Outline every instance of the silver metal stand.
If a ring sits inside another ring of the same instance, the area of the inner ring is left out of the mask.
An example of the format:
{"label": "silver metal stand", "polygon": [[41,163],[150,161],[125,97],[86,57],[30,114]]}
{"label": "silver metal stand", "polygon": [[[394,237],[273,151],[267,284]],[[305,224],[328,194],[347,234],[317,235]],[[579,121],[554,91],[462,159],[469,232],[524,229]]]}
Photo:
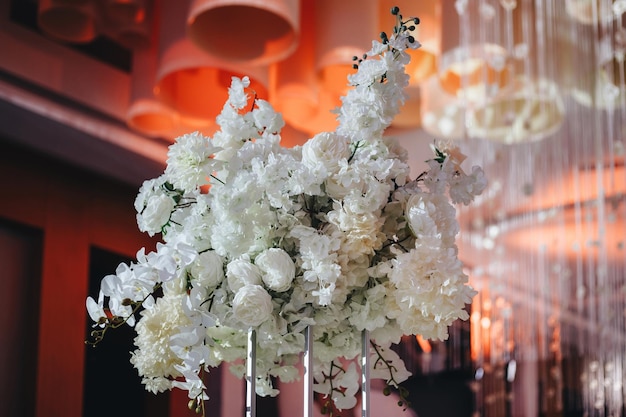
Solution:
{"label": "silver metal stand", "polygon": [[303,386],[304,393],[303,408],[303,417],[313,417],[313,411],[314,396],[313,389],[313,346],[312,327],[308,325],[305,330],[305,347],[303,357],[303,377],[304,381]]}
{"label": "silver metal stand", "polygon": [[251,329],[248,332],[247,347],[246,370],[246,417],[256,417],[256,332]]}
{"label": "silver metal stand", "polygon": [[[303,417],[313,417],[314,401],[314,397],[313,386],[314,382],[313,373],[313,345],[312,326],[307,326],[305,330],[305,343],[303,357]],[[253,330],[249,330],[247,344],[246,375],[246,417],[256,417],[256,332]],[[370,417],[370,339],[368,330],[363,330],[362,335],[361,370],[361,410],[361,417]]]}
{"label": "silver metal stand", "polygon": [[370,354],[369,356],[370,348],[370,339],[368,330],[362,330],[362,341],[361,364],[361,396],[361,417],[370,417]]}

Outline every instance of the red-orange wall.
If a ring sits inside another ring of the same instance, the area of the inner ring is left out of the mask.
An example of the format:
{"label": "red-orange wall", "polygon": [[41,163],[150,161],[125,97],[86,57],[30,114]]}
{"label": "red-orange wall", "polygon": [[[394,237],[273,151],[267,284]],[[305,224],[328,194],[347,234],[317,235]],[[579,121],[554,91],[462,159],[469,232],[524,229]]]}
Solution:
{"label": "red-orange wall", "polygon": [[150,251],[155,242],[137,230],[133,203],[138,187],[120,183],[77,169],[7,143],[0,142],[0,177],[3,181],[0,190],[0,218],[35,227],[43,231],[43,250],[37,358],[37,370],[36,391],[30,400],[36,400],[35,413],[36,417],[78,417],[82,415],[82,407],[86,318],[85,301],[88,285],[89,248],[95,246],[134,258],[136,251],[144,245]]}

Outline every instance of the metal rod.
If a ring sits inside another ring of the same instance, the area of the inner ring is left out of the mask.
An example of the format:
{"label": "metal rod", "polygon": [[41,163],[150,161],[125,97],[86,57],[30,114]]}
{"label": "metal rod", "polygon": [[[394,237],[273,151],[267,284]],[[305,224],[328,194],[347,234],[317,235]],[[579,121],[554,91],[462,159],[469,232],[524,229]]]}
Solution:
{"label": "metal rod", "polygon": [[362,330],[362,341],[361,364],[361,396],[361,404],[362,410],[361,417],[370,417],[370,354],[369,356],[370,348],[370,339],[368,330]]}
{"label": "metal rod", "polygon": [[303,377],[304,381],[303,388],[304,393],[303,402],[303,417],[313,417],[313,404],[314,400],[313,385],[313,353],[312,326],[307,326],[305,330],[305,344],[303,356]]}
{"label": "metal rod", "polygon": [[251,329],[248,332],[247,346],[246,369],[246,417],[256,417],[256,334],[255,330]]}

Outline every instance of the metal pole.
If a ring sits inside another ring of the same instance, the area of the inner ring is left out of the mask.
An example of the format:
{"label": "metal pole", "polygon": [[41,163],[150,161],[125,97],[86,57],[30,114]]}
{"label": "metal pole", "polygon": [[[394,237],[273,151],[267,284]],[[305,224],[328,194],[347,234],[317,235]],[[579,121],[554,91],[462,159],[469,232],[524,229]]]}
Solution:
{"label": "metal pole", "polygon": [[361,417],[370,417],[370,354],[369,356],[370,348],[370,339],[368,330],[362,330],[362,342],[361,365],[361,396],[362,394],[361,403],[362,410]]}
{"label": "metal pole", "polygon": [[304,388],[303,417],[313,417],[313,404],[314,400],[313,385],[313,347],[312,326],[307,326],[305,330],[305,347],[303,357],[303,364],[304,372],[303,370]]}
{"label": "metal pole", "polygon": [[256,417],[256,334],[255,330],[251,329],[248,332],[247,347],[246,370],[246,417]]}

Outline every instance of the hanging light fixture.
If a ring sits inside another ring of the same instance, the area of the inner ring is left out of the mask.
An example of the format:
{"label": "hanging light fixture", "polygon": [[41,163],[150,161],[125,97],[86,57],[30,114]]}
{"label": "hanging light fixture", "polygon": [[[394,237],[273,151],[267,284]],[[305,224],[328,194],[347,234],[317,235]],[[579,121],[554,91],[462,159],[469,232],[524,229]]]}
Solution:
{"label": "hanging light fixture", "polygon": [[221,59],[254,65],[264,65],[284,59],[292,53],[298,45],[299,29],[299,0],[193,0],[189,9],[187,32],[190,40],[201,49],[210,54]]}
{"label": "hanging light fixture", "polygon": [[250,77],[250,89],[260,98],[267,98],[267,67],[251,67],[215,58],[202,51],[186,37],[185,24],[186,9],[176,2],[162,2],[161,15],[168,17],[162,20],[160,31],[160,50],[155,89],[156,97],[164,103],[178,112],[181,116],[197,120],[213,120],[221,110],[227,96],[228,87],[233,76],[242,77],[246,75]]}
{"label": "hanging light fixture", "polygon": [[37,20],[39,28],[50,37],[61,41],[73,43],[87,43],[92,41],[96,37],[97,33],[96,25],[97,21],[93,2],[85,0],[39,0]]}

